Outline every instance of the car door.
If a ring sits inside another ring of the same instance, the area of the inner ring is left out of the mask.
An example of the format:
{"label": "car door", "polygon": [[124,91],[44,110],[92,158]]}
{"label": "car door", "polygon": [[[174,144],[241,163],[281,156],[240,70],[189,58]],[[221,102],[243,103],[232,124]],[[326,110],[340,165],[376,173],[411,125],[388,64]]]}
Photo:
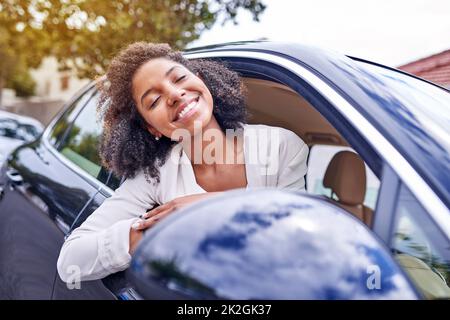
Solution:
{"label": "car door", "polygon": [[[66,166],[89,184],[91,188],[90,196],[75,216],[68,217],[63,211],[59,212],[57,216],[60,220],[67,220],[68,223],[63,231],[66,237],[76,228],[97,208],[104,198],[98,197],[99,192],[108,180],[110,173],[101,167],[101,162],[98,151],[98,144],[101,133],[101,125],[97,118],[97,106],[98,92],[94,91],[88,102],[83,107],[75,116],[60,140],[52,150]],[[80,298],[111,299],[115,296],[104,286],[102,281],[77,282],[75,272],[73,282],[66,284],[60,278],[58,274],[56,274],[52,299],[75,299]]]}
{"label": "car door", "polygon": [[[125,300],[136,299],[136,294],[131,286],[125,276],[125,272],[121,271],[110,275],[98,281],[85,281],[80,283],[80,287],[83,288],[87,286],[91,286],[95,283],[101,287],[107,288],[108,292],[107,293],[118,299]],[[92,214],[106,199],[112,195],[114,191],[119,185],[120,181],[109,172],[105,184],[96,194],[85,208],[79,215],[76,222],[73,225],[72,230],[76,228],[84,222],[90,214]],[[67,285],[58,278],[55,287],[55,298],[60,299],[67,299],[72,298],[72,296],[77,290],[67,290]]]}
{"label": "car door", "polygon": [[56,274],[56,263],[64,238],[75,218],[97,192],[97,186],[66,164],[57,147],[64,141],[73,121],[86,104],[88,104],[94,92],[94,88],[87,88],[68,105],[65,112],[53,122],[42,137],[36,141],[22,146],[13,153],[3,167],[0,182],[1,186],[0,215],[0,297],[6,299],[51,299]]}

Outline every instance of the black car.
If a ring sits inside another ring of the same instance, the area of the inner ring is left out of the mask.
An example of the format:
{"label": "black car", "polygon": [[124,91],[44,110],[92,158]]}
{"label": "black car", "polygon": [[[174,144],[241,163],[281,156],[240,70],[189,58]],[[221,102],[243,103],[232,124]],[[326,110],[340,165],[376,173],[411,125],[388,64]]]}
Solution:
{"label": "black car", "polygon": [[[250,122],[286,127],[300,136],[310,147],[306,194],[289,194],[279,191],[249,193],[234,191],[195,210],[189,208],[168,218],[149,231],[139,247],[128,271],[114,274],[102,280],[68,284],[61,282],[56,269],[56,262],[65,237],[82,223],[121,184],[121,179],[102,167],[97,150],[101,126],[96,117],[97,91],[94,82],[81,90],[49,125],[40,139],[19,147],[0,170],[0,298],[79,299],[185,298],[289,298],[324,299],[393,298],[450,298],[450,149],[449,145],[450,93],[445,89],[397,70],[359,59],[297,44],[264,42],[246,42],[199,48],[184,53],[188,59],[207,58],[222,61],[241,75],[248,89],[247,107],[251,115]],[[377,271],[381,272],[382,291],[373,291],[367,279]],[[294,237],[275,237],[269,242],[255,239],[271,230]],[[322,277],[326,273],[328,282],[311,282],[310,286],[301,286],[301,281]],[[289,278],[293,289],[288,296],[283,290],[266,291],[288,283]],[[212,247],[221,249],[226,258],[219,259],[207,251]],[[350,203],[340,196],[350,190],[358,191]],[[289,255],[281,249],[289,243],[299,245]],[[246,255],[247,250],[264,250],[264,255]],[[353,268],[357,259],[365,259],[366,265]],[[353,168],[338,159],[352,158]],[[331,237],[334,232],[355,237]],[[213,225],[208,233],[199,225]],[[338,183],[329,177],[340,172]],[[264,276],[269,271],[283,276]],[[213,219],[206,213],[211,211],[217,216]],[[196,263],[198,257],[204,260],[201,266]],[[226,285],[240,282],[239,287]]]}

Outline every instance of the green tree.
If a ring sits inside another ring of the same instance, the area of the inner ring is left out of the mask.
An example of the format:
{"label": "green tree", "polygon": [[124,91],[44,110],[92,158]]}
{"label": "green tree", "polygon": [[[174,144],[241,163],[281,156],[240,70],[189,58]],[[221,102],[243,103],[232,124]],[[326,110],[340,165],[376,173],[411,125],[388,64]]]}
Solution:
{"label": "green tree", "polygon": [[39,1],[17,0],[4,0],[0,2],[0,107],[1,105],[1,94],[2,90],[5,85],[12,86],[18,90],[19,94],[26,95],[33,93],[34,89],[34,85],[28,72],[30,68],[35,68],[40,64],[43,57],[49,54],[51,45],[49,41],[49,36],[43,29],[38,12],[33,9],[39,7],[33,4]]}
{"label": "green tree", "polygon": [[229,20],[236,21],[236,16],[239,9],[249,10],[253,13],[253,17],[257,20],[260,14],[264,11],[265,7],[260,0],[123,0],[96,1],[68,0],[63,2],[58,1],[49,8],[43,10],[48,17],[44,22],[44,27],[52,36],[55,45],[53,52],[61,63],[62,68],[72,68],[76,69],[80,77],[91,77],[103,73],[110,60],[121,48],[135,41],[166,42],[177,48],[182,49],[190,42],[198,38],[204,30],[210,28],[219,19],[223,23]]}
{"label": "green tree", "polygon": [[29,71],[24,66],[19,64],[14,68],[15,72],[9,78],[6,83],[6,87],[13,89],[16,93],[17,96],[22,97],[28,97],[34,95],[35,93],[36,82],[32,77]]}
{"label": "green tree", "polygon": [[0,59],[5,62],[0,65],[0,88],[14,73],[14,69],[7,66],[21,65],[21,69],[37,66],[45,55],[53,55],[59,60],[61,69],[75,69],[79,77],[91,77],[103,73],[110,60],[121,48],[135,41],[166,42],[179,49],[183,49],[188,43],[198,38],[203,31],[210,28],[216,22],[236,21],[237,12],[241,9],[250,11],[256,21],[265,8],[261,0],[120,0],[99,1],[78,0],[3,0],[0,5]]}

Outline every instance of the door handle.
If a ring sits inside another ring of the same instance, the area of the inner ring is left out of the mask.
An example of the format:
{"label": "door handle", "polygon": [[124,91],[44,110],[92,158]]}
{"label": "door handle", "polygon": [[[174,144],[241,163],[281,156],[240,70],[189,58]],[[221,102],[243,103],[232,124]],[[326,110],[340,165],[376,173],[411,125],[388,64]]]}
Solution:
{"label": "door handle", "polygon": [[44,153],[40,148],[42,147],[38,147],[37,149],[36,147],[36,153],[38,157],[42,160],[44,164],[48,165],[49,163],[45,158]]}

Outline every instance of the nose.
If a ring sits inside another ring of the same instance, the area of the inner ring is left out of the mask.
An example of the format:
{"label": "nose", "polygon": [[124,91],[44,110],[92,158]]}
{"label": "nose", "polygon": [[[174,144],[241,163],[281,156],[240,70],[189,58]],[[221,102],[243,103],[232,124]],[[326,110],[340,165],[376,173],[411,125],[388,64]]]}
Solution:
{"label": "nose", "polygon": [[181,100],[186,93],[184,89],[178,88],[172,88],[169,93],[167,102],[169,106],[175,106],[175,104]]}

